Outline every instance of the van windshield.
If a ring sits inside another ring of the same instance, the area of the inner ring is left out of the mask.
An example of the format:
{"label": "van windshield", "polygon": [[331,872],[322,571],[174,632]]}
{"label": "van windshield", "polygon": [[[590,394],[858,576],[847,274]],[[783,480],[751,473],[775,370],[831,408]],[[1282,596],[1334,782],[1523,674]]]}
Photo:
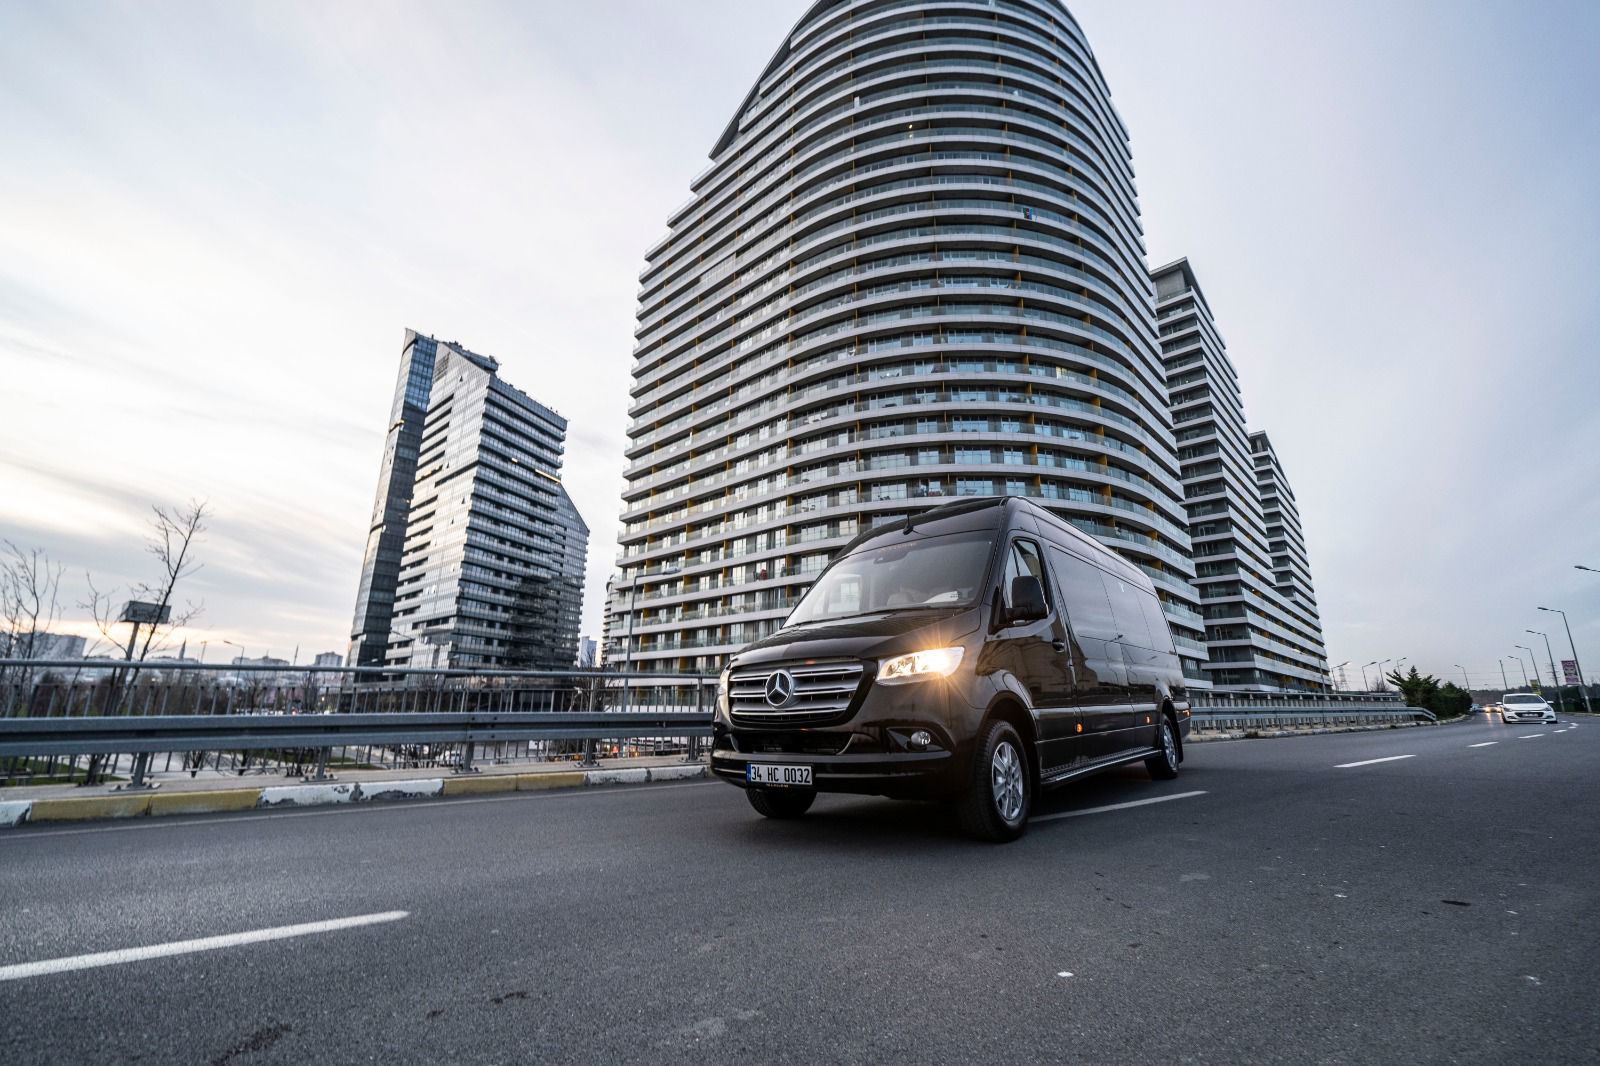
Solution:
{"label": "van windshield", "polygon": [[810,589],[787,620],[786,626],[888,611],[970,607],[980,595],[993,538],[991,532],[981,531],[905,540],[892,536],[879,539],[835,561]]}

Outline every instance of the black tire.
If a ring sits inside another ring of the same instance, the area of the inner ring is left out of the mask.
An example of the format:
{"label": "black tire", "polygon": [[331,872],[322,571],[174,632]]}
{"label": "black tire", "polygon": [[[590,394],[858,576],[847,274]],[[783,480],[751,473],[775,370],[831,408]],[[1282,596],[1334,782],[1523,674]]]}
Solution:
{"label": "black tire", "polygon": [[975,750],[967,792],[958,802],[958,811],[964,830],[977,838],[995,843],[1014,841],[1026,831],[1034,790],[1033,774],[1026,749],[1016,730],[1006,721],[994,721]]}
{"label": "black tire", "polygon": [[748,788],[745,793],[752,807],[763,816],[772,819],[793,819],[804,815],[812,805],[816,797],[816,792],[807,790],[785,790],[761,788]]}
{"label": "black tire", "polygon": [[1160,725],[1157,737],[1158,753],[1145,760],[1145,764],[1151,776],[1158,780],[1171,780],[1178,777],[1180,760],[1176,732],[1171,720],[1163,714],[1160,719]]}

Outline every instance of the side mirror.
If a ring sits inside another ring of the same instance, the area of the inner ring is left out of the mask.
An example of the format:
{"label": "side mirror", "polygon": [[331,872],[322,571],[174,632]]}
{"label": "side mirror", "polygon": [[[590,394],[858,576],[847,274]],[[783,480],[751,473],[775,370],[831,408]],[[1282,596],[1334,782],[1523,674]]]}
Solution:
{"label": "side mirror", "polygon": [[1036,621],[1045,618],[1048,613],[1041,582],[1033,576],[1019,576],[1012,579],[1009,600],[1010,605],[1006,613],[1006,624],[1012,625]]}

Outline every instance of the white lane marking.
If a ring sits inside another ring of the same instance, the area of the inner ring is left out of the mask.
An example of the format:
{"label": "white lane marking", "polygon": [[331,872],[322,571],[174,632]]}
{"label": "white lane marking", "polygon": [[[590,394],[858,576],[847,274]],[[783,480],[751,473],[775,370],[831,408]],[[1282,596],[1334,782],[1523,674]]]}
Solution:
{"label": "white lane marking", "polygon": [[1541,737],[1545,735],[1543,732],[1538,734],[1534,734],[1521,736],[1516,739],[1533,739]]}
{"label": "white lane marking", "polygon": [[400,920],[409,916],[407,911],[392,911],[174,942],[0,967],[0,981],[4,981],[120,964],[316,934]]}
{"label": "white lane marking", "polygon": [[1491,746],[1496,744],[1499,742],[1491,741],[1489,742],[1483,742],[1469,745],[1470,748],[1479,748],[1487,746]]}
{"label": "white lane marking", "polygon": [[1128,802],[1034,817],[1030,820],[1035,823],[1135,808],[1165,802],[1190,798],[1207,794],[1205,790],[1193,791]]}
{"label": "white lane marking", "polygon": [[717,785],[719,780],[616,788],[578,788],[453,799],[449,798],[371,804],[330,805],[312,809],[267,813],[268,809],[259,808],[219,817],[188,817],[174,816],[155,819],[131,819],[115,825],[75,829],[49,830],[25,828],[15,832],[0,832],[0,843],[38,839],[49,837],[177,828],[202,825],[315,817],[343,814],[400,813],[457,806],[540,800],[545,801],[569,800],[582,796],[608,796],[629,795],[666,789],[687,789]]}
{"label": "white lane marking", "polygon": [[1338,764],[1333,768],[1352,768],[1408,759],[1416,757],[1414,754],[1407,754],[1373,759],[1343,764]]}

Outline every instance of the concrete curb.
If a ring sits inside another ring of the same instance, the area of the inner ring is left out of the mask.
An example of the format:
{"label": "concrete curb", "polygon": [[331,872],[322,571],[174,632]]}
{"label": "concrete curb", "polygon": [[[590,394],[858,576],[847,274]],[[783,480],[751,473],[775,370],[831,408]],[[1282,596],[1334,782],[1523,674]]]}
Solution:
{"label": "concrete curb", "polygon": [[710,777],[709,767],[703,764],[514,774],[496,774],[394,781],[308,784],[187,792],[124,794],[77,798],[0,801],[0,829],[34,822],[68,822],[115,818],[218,813],[244,810],[395,801],[699,779]]}

